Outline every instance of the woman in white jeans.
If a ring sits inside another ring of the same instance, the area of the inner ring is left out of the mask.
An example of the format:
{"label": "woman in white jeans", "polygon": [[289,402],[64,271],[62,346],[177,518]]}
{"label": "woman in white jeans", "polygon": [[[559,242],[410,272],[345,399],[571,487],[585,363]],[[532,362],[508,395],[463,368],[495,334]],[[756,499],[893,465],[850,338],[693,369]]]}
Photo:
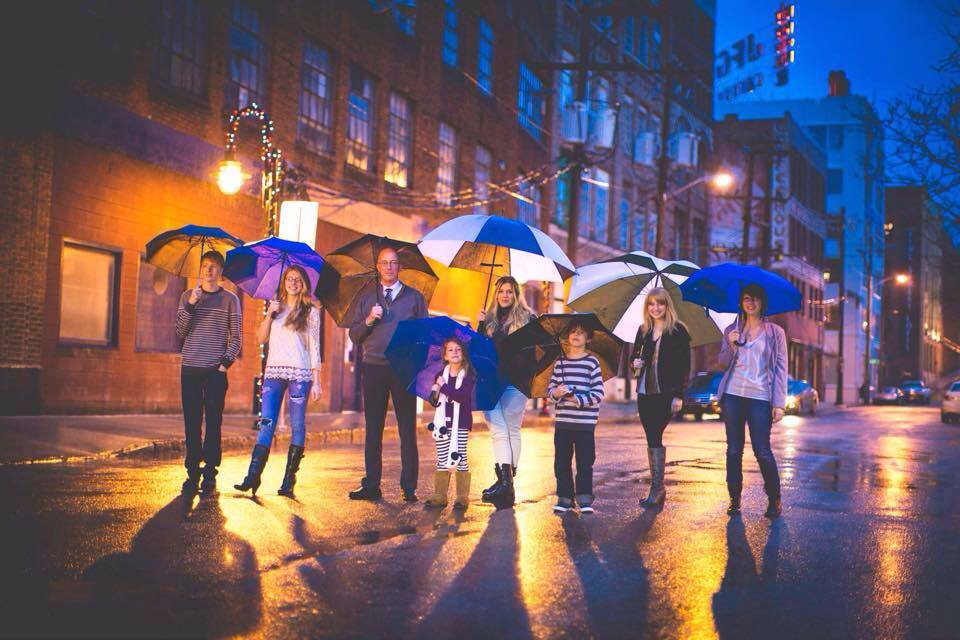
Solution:
{"label": "woman in white jeans", "polygon": [[[527,400],[526,396],[514,386],[508,385],[494,408],[484,413],[491,435],[494,451],[496,482],[482,493],[483,501],[495,504],[499,508],[511,507],[515,502],[513,479],[517,469],[521,447],[520,431]],[[497,342],[530,322],[536,316],[523,301],[517,280],[509,275],[496,280],[493,299],[487,310],[480,313],[478,331],[487,335]]]}

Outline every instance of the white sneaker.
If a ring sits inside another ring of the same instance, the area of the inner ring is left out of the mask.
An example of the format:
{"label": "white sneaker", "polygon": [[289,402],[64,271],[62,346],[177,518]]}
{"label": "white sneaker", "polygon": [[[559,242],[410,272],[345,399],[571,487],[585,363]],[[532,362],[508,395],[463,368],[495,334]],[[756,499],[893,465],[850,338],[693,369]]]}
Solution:
{"label": "white sneaker", "polygon": [[595,512],[594,507],[590,505],[580,506],[580,512],[583,514],[591,514]]}
{"label": "white sneaker", "polygon": [[570,511],[573,507],[573,503],[570,499],[566,498],[558,498],[557,503],[553,507],[553,511],[560,513],[565,513]]}

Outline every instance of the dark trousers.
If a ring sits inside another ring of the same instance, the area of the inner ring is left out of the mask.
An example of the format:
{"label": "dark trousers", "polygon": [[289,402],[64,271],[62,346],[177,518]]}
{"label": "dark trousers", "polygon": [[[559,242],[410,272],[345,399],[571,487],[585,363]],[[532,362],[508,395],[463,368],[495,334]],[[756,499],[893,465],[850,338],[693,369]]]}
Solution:
{"label": "dark trousers", "polygon": [[752,399],[725,393],[722,399],[722,417],[725,424],[727,443],[727,461],[726,476],[728,488],[731,497],[740,497],[743,482],[742,461],[745,444],[745,422],[749,429],[752,448],[762,475],[766,494],[770,497],[780,497],[780,481],[776,462],[770,444],[772,425],[772,407],[770,401]]}
{"label": "dark trousers", "polygon": [[658,448],[663,446],[662,437],[672,417],[672,410],[671,406],[673,397],[668,394],[639,394],[637,402],[638,412],[646,436],[648,448]]}
{"label": "dark trousers", "polygon": [[382,475],[382,441],[389,396],[392,397],[399,432],[401,452],[401,489],[405,492],[413,492],[417,489],[419,463],[415,428],[416,422],[416,397],[406,391],[405,386],[388,365],[362,363],[362,378],[365,421],[365,476],[363,486],[379,489]]}
{"label": "dark trousers", "polygon": [[[228,382],[226,373],[214,369],[208,372],[181,375],[181,391],[185,431],[186,448],[185,467],[190,471],[195,471],[201,462],[205,462],[207,467],[214,468],[221,463],[221,432],[222,418]],[[205,421],[205,428],[201,438],[201,428]]]}
{"label": "dark trousers", "polygon": [[[554,467],[557,484],[557,497],[572,499],[576,496],[588,497],[592,500],[592,480],[593,466],[595,459],[595,440],[593,431],[582,431],[557,428],[555,432],[554,439],[555,448]],[[575,454],[576,460],[576,479],[574,479],[571,466]]]}

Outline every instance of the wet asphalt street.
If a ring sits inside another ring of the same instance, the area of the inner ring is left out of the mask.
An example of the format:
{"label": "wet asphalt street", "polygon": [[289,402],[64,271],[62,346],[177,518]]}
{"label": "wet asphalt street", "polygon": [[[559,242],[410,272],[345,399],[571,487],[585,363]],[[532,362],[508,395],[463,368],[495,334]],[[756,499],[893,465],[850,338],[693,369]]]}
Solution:
{"label": "wet asphalt street", "polygon": [[[294,502],[274,494],[283,472],[283,451],[274,450],[257,501],[232,490],[246,469],[247,454],[227,455],[221,470],[219,496],[186,502],[177,496],[183,473],[176,459],[1,467],[2,636],[24,634],[382,638],[801,638],[960,638],[960,426],[940,424],[936,408],[858,408],[818,418],[789,417],[775,429],[774,443],[783,482],[784,517],[772,523],[762,516],[766,501],[749,448],[745,460],[744,514],[731,520],[726,515],[723,427],[716,421],[674,423],[668,431],[667,504],[662,511],[643,511],[636,502],[646,487],[645,443],[639,426],[600,425],[595,473],[596,515],[553,515],[552,429],[524,429],[516,509],[497,512],[478,501],[493,472],[487,431],[473,433],[469,448],[474,502],[465,516],[430,512],[399,501],[398,441],[386,441],[384,500],[378,503],[353,503],[345,498],[362,473],[362,445],[339,444],[307,452]],[[432,441],[422,431],[420,497],[426,498],[432,481]]]}

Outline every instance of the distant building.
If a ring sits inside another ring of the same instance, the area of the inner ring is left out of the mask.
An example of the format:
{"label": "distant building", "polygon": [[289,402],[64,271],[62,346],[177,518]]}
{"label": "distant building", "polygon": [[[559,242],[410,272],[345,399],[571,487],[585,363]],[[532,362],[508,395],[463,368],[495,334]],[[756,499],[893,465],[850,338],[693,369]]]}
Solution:
{"label": "distant building", "polygon": [[[827,375],[825,387],[827,399],[836,399],[839,346],[839,337],[843,336],[842,400],[854,403],[859,397],[859,390],[866,380],[876,387],[880,340],[878,320],[881,316],[880,282],[883,270],[884,175],[882,126],[873,105],[864,97],[850,93],[850,84],[842,70],[830,73],[828,95],[822,98],[768,101],[745,99],[718,105],[718,116],[731,113],[745,119],[778,117],[787,112],[803,127],[826,154],[827,162],[826,186],[826,208],[829,215],[825,255],[830,284],[826,287],[827,321],[824,350],[830,361],[824,368]],[[841,331],[837,304],[844,302],[843,326]],[[840,265],[841,243],[844,257]],[[838,290],[841,280],[845,290]]]}
{"label": "distant building", "polygon": [[[944,235],[941,218],[922,187],[887,187],[886,192],[884,307],[882,377],[884,384],[897,384],[905,379],[922,379],[937,391],[940,387],[944,361],[943,346],[943,301],[942,266]],[[897,275],[910,276],[906,284],[897,282]],[[950,274],[948,279],[955,280],[956,274]]]}
{"label": "distant building", "polygon": [[736,193],[714,199],[711,229],[711,250],[717,259],[757,264],[780,273],[798,288],[803,296],[800,311],[774,316],[773,320],[785,328],[788,340],[788,369],[791,376],[807,380],[823,394],[824,390],[823,365],[824,327],[824,241],[827,230],[824,184],[827,167],[825,154],[790,115],[742,121],[731,115],[715,125],[716,159],[720,166],[737,174],[740,178]]}

